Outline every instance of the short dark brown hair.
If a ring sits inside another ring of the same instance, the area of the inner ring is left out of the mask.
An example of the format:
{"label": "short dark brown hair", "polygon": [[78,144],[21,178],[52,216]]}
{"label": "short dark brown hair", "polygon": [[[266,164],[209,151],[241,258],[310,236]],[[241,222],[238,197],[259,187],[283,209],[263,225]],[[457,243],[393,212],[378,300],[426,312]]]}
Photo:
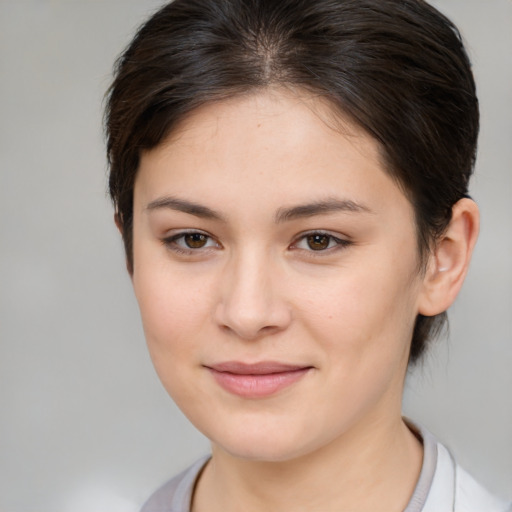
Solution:
{"label": "short dark brown hair", "polygon": [[[450,221],[453,204],[468,193],[468,182],[474,165],[479,124],[478,104],[470,63],[457,29],[446,17],[422,0],[175,0],[159,10],[144,24],[116,63],[114,80],[109,90],[105,118],[110,176],[110,193],[121,225],[129,271],[133,269],[132,238],[133,190],[141,151],[157,147],[187,113],[204,104],[278,85],[298,87],[330,100],[334,110],[358,124],[380,144],[386,170],[404,190],[414,208],[420,258],[422,262]],[[409,360],[416,361],[424,350],[427,340],[437,334],[446,320],[446,312],[434,317],[417,316]]]}

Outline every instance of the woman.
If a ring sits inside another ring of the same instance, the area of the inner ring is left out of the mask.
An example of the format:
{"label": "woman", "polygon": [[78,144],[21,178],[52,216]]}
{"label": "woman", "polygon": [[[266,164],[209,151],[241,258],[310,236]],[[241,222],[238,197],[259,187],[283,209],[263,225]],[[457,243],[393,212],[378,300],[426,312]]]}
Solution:
{"label": "woman", "polygon": [[177,0],[161,9],[143,26],[118,62],[106,113],[111,192],[151,356],[165,388],[194,425],[212,441],[212,455],[172,480],[150,498],[143,512],[287,511],[390,511],[507,510],[507,505],[492,496],[454,463],[448,451],[425,430],[401,418],[401,401],[406,368],[420,358],[428,341],[440,328],[463,282],[478,232],[478,208],[466,194],[474,162],[478,125],[478,106],[470,65],[456,28],[431,6],[419,0]]}

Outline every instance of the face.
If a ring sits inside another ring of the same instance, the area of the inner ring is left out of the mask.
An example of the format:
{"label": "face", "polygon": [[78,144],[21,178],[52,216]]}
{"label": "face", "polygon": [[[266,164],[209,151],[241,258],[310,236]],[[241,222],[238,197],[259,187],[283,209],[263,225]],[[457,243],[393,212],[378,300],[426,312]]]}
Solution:
{"label": "face", "polygon": [[376,141],[348,122],[333,129],[328,106],[305,94],[273,91],[207,105],[192,113],[162,145],[142,155],[134,193],[134,264],[133,281],[152,361],[165,388],[192,422],[218,447],[238,457],[262,460],[287,460],[319,450],[373,425],[399,420],[402,389],[412,331],[422,293],[413,209],[403,193],[383,170]]}

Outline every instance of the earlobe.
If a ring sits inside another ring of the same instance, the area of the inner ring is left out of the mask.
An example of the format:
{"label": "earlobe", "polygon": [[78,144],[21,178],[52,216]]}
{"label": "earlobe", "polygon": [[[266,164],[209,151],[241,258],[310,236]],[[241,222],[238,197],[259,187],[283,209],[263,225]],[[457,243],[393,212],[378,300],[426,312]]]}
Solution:
{"label": "earlobe", "polygon": [[425,316],[432,316],[446,311],[453,302],[461,288],[469,267],[471,256],[478,236],[479,226],[479,212],[476,203],[470,199],[464,197],[452,207],[452,218],[447,228],[438,241],[433,254],[431,255],[423,281],[423,288],[420,299],[418,312]]}

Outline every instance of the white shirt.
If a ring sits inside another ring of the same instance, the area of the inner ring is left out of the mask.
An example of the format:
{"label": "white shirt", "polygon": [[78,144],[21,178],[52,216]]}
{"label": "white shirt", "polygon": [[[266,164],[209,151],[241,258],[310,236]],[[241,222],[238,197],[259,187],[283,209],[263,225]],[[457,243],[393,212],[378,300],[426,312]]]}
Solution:
{"label": "white shirt", "polygon": [[[412,496],[404,512],[512,512],[512,502],[506,502],[494,496],[457,465],[449,451],[427,430],[416,426],[408,421],[409,426],[418,433],[423,442],[424,452],[422,467],[419,478]],[[141,512],[190,512],[192,493],[197,479],[209,459],[209,455],[199,460],[188,469],[171,480],[155,492],[142,508]]]}

